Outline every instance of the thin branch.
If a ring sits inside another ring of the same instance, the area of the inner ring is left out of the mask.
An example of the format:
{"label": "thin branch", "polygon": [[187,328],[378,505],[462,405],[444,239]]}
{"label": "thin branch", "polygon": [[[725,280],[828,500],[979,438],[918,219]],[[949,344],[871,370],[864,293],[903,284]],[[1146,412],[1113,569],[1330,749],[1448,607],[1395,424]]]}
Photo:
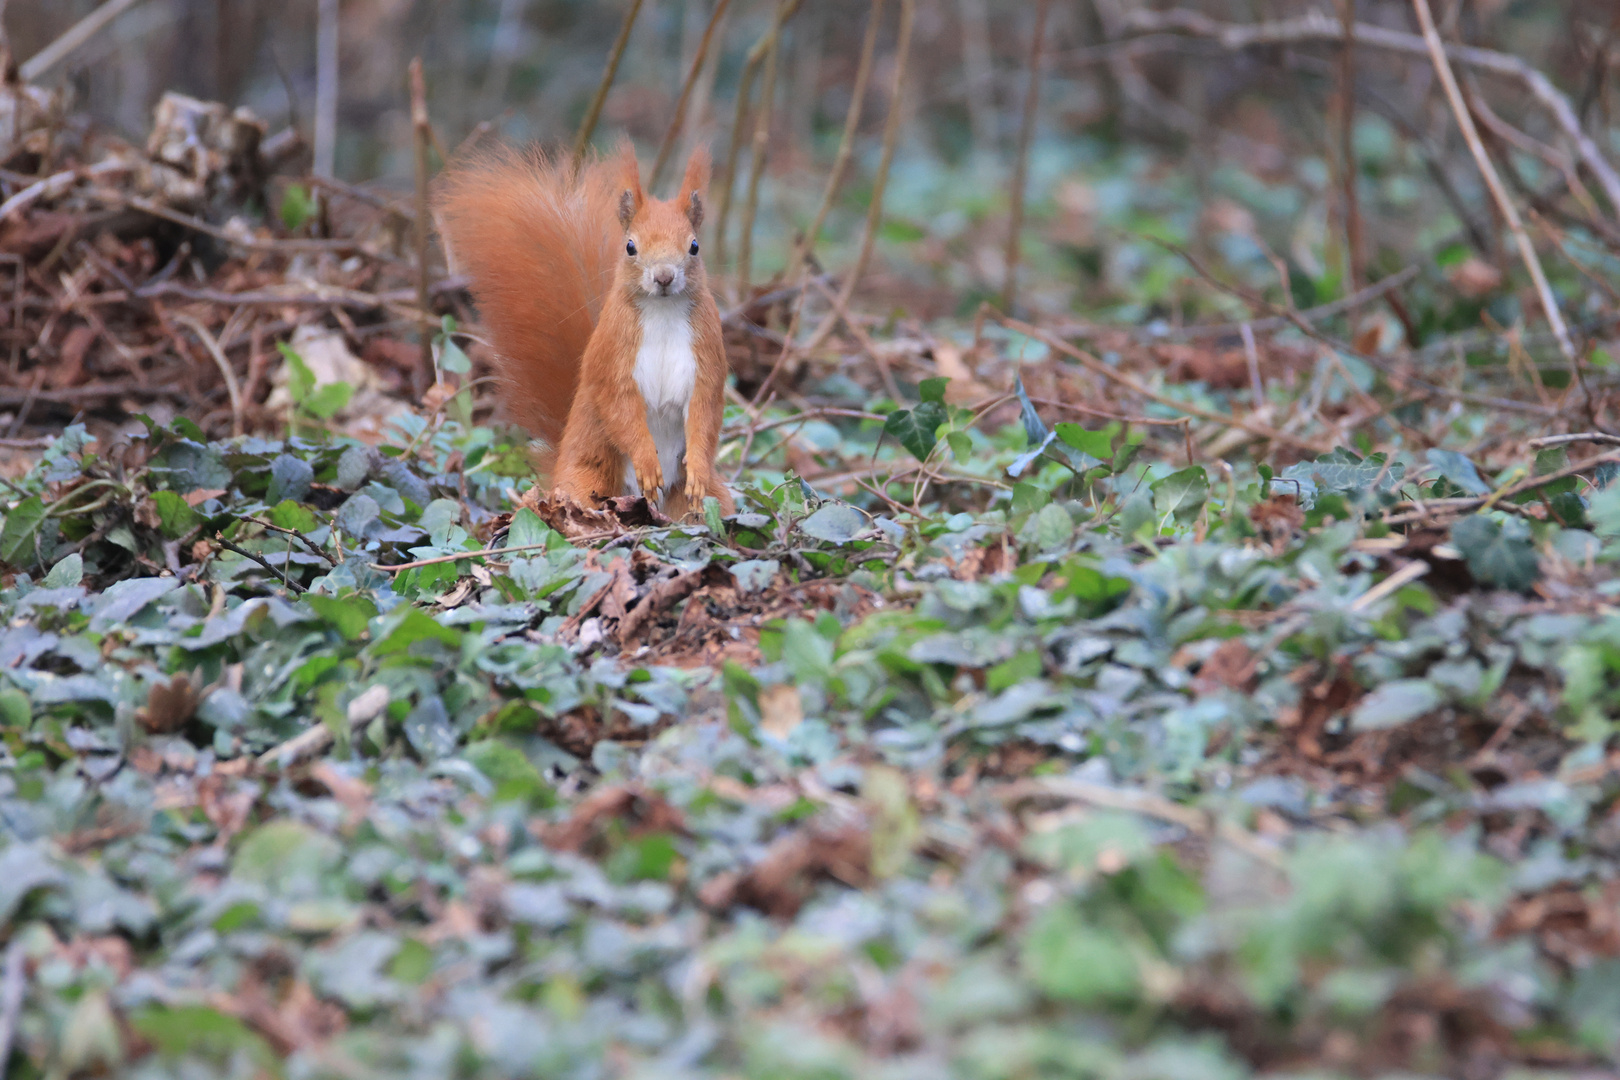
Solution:
{"label": "thin branch", "polygon": [[1001,302],[1003,311],[1012,312],[1016,295],[1016,284],[1029,156],[1038,109],[1041,81],[1040,67],[1051,0],[1037,0],[1034,28],[1027,65],[1028,80],[1011,183],[1009,227],[1005,256],[1005,275]]}
{"label": "thin branch", "polygon": [[312,172],[317,176],[334,176],[339,87],[339,0],[319,0],[317,13],[316,52],[317,77]]}
{"label": "thin branch", "polygon": [[435,372],[430,315],[430,269],[428,260],[431,219],[429,209],[429,167],[428,154],[431,138],[431,132],[421,57],[412,58],[409,69],[410,112],[413,132],[415,196],[415,221],[414,234],[417,269],[417,306],[419,310],[419,346],[417,384],[423,390],[433,383]]}
{"label": "thin branch", "polygon": [[177,312],[173,317],[175,321],[191,329],[198,337],[218,367],[226,386],[232,412],[232,437],[240,437],[244,432],[244,404],[240,386],[233,369],[215,337],[199,320],[187,314]]}
{"label": "thin branch", "polygon": [[1530,440],[1527,445],[1533,449],[1539,449],[1582,442],[1604,445],[1620,446],[1620,435],[1598,432],[1578,433],[1543,437]]}
{"label": "thin branch", "polygon": [[1081,350],[1031,324],[1001,314],[991,313],[1003,326],[1029,337],[1044,342],[1048,347],[1069,357],[1094,374],[1120,385],[1145,398],[1182,413],[1229,426],[1241,428],[1259,437],[1317,454],[1326,452],[1326,448],[1313,441],[1299,437],[1247,418],[1214,412],[1157,392]]}
{"label": "thin branch", "polygon": [[256,563],[272,574],[280,578],[286,587],[298,595],[306,591],[304,586],[292,580],[284,568],[279,569],[258,554],[244,549],[223,537],[222,533],[216,533],[215,540],[220,546]]}
{"label": "thin branch", "polygon": [[806,353],[813,352],[829,335],[840,317],[839,311],[847,308],[871,255],[882,219],[884,193],[897,142],[903,111],[902,104],[915,10],[915,0],[901,0],[894,75],[892,83],[882,151],[874,181],[868,213],[856,262],[844,280],[837,305],[824,319],[802,351]]}
{"label": "thin branch", "polygon": [[766,54],[773,47],[783,22],[797,11],[803,0],[789,0],[785,16],[778,8],[779,19],[773,21],[771,28],[755,42],[747,55],[739,78],[733,119],[725,162],[718,181],[718,205],[714,230],[715,266],[723,265],[726,259],[726,238],[737,166],[743,140],[742,133],[748,114],[748,105],[753,85]]}
{"label": "thin branch", "polygon": [[648,187],[656,190],[667,162],[682,129],[689,101],[706,63],[713,38],[729,7],[730,0],[718,0],[705,28],[678,97],[670,123],[660,144],[649,176]]}
{"label": "thin branch", "polygon": [[780,52],[781,30],[789,0],[779,0],[775,24],[764,62],[759,104],[756,110],[752,141],[751,170],[739,226],[739,248],[736,275],[738,297],[748,296],[753,247],[753,235],[758,199],[758,190],[765,169]]}
{"label": "thin branch", "polygon": [[1338,76],[1338,131],[1346,252],[1347,280],[1352,292],[1362,284],[1363,256],[1363,241],[1357,183],[1357,164],[1353,138],[1355,115],[1355,0],[1337,0],[1345,43],[1340,49]]}
{"label": "thin branch", "polygon": [[141,0],[108,0],[82,19],[19,67],[19,75],[23,83],[34,82],[87,42],[120,15],[137,4]]}
{"label": "thin branch", "polygon": [[[1124,21],[1124,28],[1131,33],[1178,33],[1212,40],[1231,51],[1255,47],[1343,40],[1343,28],[1337,18],[1314,12],[1300,17],[1252,24],[1222,23],[1193,10],[1175,9],[1165,11],[1135,10]],[[1620,215],[1620,174],[1610,165],[1583,128],[1571,104],[1546,75],[1515,56],[1493,50],[1461,45],[1446,45],[1442,52],[1453,62],[1518,82],[1550,112],[1555,123],[1576,148],[1579,157],[1601,184],[1614,212]],[[1424,37],[1367,23],[1355,24],[1355,44],[1416,56],[1429,56],[1429,47]]]}
{"label": "thin branch", "polygon": [[600,83],[589,105],[574,144],[572,152],[572,160],[575,166],[579,165],[594,133],[606,97],[611,87],[637,17],[644,0],[631,0],[631,5],[624,18],[613,46]]}
{"label": "thin branch", "polygon": [[853,155],[854,140],[860,122],[875,53],[875,46],[885,0],[872,0],[861,54],[851,91],[851,97],[839,146],[816,214],[796,246],[788,264],[788,274],[793,275],[812,253],[841,186]]}
{"label": "thin branch", "polygon": [[1575,380],[1580,380],[1579,359],[1557,303],[1528,234],[1480,139],[1446,55],[1446,49],[1437,31],[1427,0],[1412,0],[1434,66],[1461,131],[1479,170],[1515,241],[1523,261],[1533,281],[1547,319]]}

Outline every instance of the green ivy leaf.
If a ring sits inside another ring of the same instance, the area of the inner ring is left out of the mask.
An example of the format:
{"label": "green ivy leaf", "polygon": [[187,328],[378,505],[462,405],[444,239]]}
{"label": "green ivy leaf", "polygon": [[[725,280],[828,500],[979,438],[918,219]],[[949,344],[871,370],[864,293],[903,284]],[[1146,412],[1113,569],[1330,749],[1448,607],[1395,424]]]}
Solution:
{"label": "green ivy leaf", "polygon": [[284,342],[278,342],[277,347],[289,368],[288,379],[288,393],[295,405],[301,405],[314,387],[315,383],[314,375],[299,353]]}
{"label": "green ivy leaf", "polygon": [[374,603],[362,596],[332,597],[309,592],[304,598],[323,621],[334,628],[348,641],[359,640],[378,611]]}
{"label": "green ivy leaf", "polygon": [[936,377],[923,380],[918,385],[919,396],[923,402],[943,403],[946,386],[950,380],[946,377]]}
{"label": "green ivy leaf", "polygon": [[1156,512],[1160,518],[1171,517],[1184,524],[1195,519],[1207,500],[1209,489],[1208,479],[1203,467],[1194,465],[1181,470],[1157,481],[1150,486]]}
{"label": "green ivy leaf", "polygon": [[302,185],[294,183],[288,185],[283,194],[279,210],[280,217],[283,225],[288,231],[298,230],[314,213],[315,205],[308,192]]}
{"label": "green ivy leaf", "polygon": [[1477,514],[1459,521],[1452,529],[1452,542],[1465,557],[1470,571],[1479,583],[1486,586],[1526,592],[1539,576],[1539,563],[1528,525],[1519,519],[1511,518],[1500,524],[1485,515]]}
{"label": "green ivy leaf", "polygon": [[181,495],[169,490],[160,490],[153,493],[151,497],[159,516],[161,530],[165,536],[171,539],[177,539],[201,524],[203,519],[185,500]]}
{"label": "green ivy leaf", "polygon": [[0,530],[0,560],[15,566],[21,567],[33,562],[35,555],[35,540],[38,530],[46,515],[46,509],[39,496],[30,496],[22,501],[6,515],[4,525]]}
{"label": "green ivy leaf", "polygon": [[57,562],[43,580],[42,587],[49,589],[71,587],[81,583],[83,576],[83,557],[75,551]]}
{"label": "green ivy leaf", "polygon": [[1108,462],[1113,457],[1113,440],[1119,429],[1117,423],[1102,431],[1089,431],[1077,424],[1066,422],[1061,422],[1053,425],[1058,437],[1067,445],[1100,462]]}
{"label": "green ivy leaf", "polygon": [[937,429],[948,420],[945,407],[939,402],[926,401],[909,410],[899,410],[889,415],[885,422],[884,432],[893,437],[919,460],[926,460],[937,442]]}
{"label": "green ivy leaf", "polygon": [[303,408],[311,415],[322,420],[329,419],[348,404],[353,394],[353,387],[346,382],[340,381],[323,385],[309,394],[301,403]]}

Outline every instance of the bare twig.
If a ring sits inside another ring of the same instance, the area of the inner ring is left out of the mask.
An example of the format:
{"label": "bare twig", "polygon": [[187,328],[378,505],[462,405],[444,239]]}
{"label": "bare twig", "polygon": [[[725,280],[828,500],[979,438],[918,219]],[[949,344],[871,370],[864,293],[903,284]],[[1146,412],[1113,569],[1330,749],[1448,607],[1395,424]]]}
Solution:
{"label": "bare twig", "polygon": [[1545,314],[1575,380],[1580,380],[1579,359],[1557,303],[1528,234],[1481,141],[1447,58],[1445,47],[1437,31],[1427,0],[1412,0],[1431,58],[1457,122],[1476,164],[1514,239],[1539,296]]}
{"label": "bare twig", "polygon": [[53,198],[65,191],[83,177],[101,176],[110,173],[132,171],[133,166],[126,162],[107,160],[85,169],[72,169],[62,171],[36,181],[21,189],[0,204],[0,223],[43,198]]}
{"label": "bare twig", "polygon": [[1240,324],[1240,332],[1245,353],[1255,409],[1259,409],[1265,405],[1265,393],[1259,366],[1258,350],[1252,326],[1248,321]]}
{"label": "bare twig", "polygon": [[1349,604],[1349,611],[1360,613],[1367,610],[1377,603],[1398,591],[1406,585],[1422,577],[1430,571],[1430,563],[1421,559],[1415,559],[1392,573],[1382,581],[1367,590]]}
{"label": "bare twig", "polygon": [[290,528],[278,525],[268,520],[254,516],[248,515],[242,518],[269,530],[297,538],[308,547],[310,551],[334,567],[340,565],[339,561],[300,530]]}
{"label": "bare twig", "polygon": [[[120,15],[137,4],[141,0],[107,0],[20,66],[18,74],[23,82],[32,82],[44,75],[69,55],[87,42]],[[4,1059],[0,1057],[0,1065],[4,1065]]]}
{"label": "bare twig", "polygon": [[1313,441],[1299,437],[1247,418],[1206,410],[1155,391],[1079,349],[1031,324],[1000,314],[993,316],[1006,327],[1031,338],[1042,341],[1049,347],[1075,360],[1088,370],[1152,401],[1188,415],[1243,429],[1259,437],[1299,448],[1314,454],[1326,453],[1326,448]]}
{"label": "bare twig", "polygon": [[1355,0],[1337,0],[1344,38],[1340,51],[1338,73],[1338,132],[1346,253],[1347,281],[1352,292],[1359,288],[1362,278],[1362,233],[1357,184],[1357,167],[1353,136],[1355,115]]}
{"label": "bare twig", "polygon": [[240,386],[233,369],[215,337],[199,320],[187,314],[178,313],[173,316],[174,320],[191,329],[202,343],[214,361],[224,380],[231,408],[232,418],[232,437],[240,437],[244,432],[244,404]]}
{"label": "bare twig", "polygon": [[295,238],[281,239],[261,239],[245,232],[234,232],[146,198],[113,189],[96,187],[89,190],[88,195],[104,203],[127,207],[183,226],[191,230],[248,250],[287,254],[360,251],[363,247],[358,241],[346,239]]}
{"label": "bare twig", "polygon": [[260,555],[242,548],[223,537],[222,533],[216,533],[215,540],[220,546],[256,563],[272,574],[280,578],[286,587],[298,595],[306,591],[303,585],[293,581],[287,573],[285,568],[278,569]]}
{"label": "bare twig", "polygon": [[1029,155],[1037,116],[1041,83],[1040,69],[1048,15],[1051,4],[1050,0],[1037,0],[1034,29],[1027,64],[1028,80],[1011,183],[1009,223],[1005,257],[1005,275],[1001,301],[1004,312],[1012,313],[1016,294],[1016,283]]}
{"label": "bare twig", "polygon": [[[1209,39],[1230,50],[1321,41],[1343,41],[1343,27],[1338,19],[1315,11],[1299,17],[1252,24],[1222,23],[1198,12],[1181,9],[1158,11],[1137,9],[1124,20],[1124,29],[1134,33],[1177,33]],[[1600,183],[1615,213],[1620,214],[1620,174],[1610,165],[1583,128],[1573,107],[1547,76],[1518,57],[1493,50],[1461,45],[1444,46],[1443,54],[1453,62],[1520,83],[1548,111],[1563,134],[1575,146],[1578,156]],[[1366,23],[1355,24],[1355,44],[1415,56],[1431,55],[1425,37]]]}
{"label": "bare twig", "polygon": [[430,269],[428,259],[431,220],[428,205],[429,186],[428,159],[431,132],[421,58],[417,57],[410,62],[409,73],[410,105],[414,147],[415,215],[414,239],[417,268],[417,304],[419,311],[419,347],[417,385],[424,390],[434,381],[435,367],[432,349],[432,333],[429,310]]}
{"label": "bare twig", "polygon": [[660,144],[649,176],[648,187],[657,190],[663,171],[683,126],[689,101],[706,63],[713,38],[729,7],[730,0],[717,0],[701,38],[678,97],[670,123]]}
{"label": "bare twig", "polygon": [[1595,444],[1620,446],[1620,436],[1599,432],[1586,432],[1543,437],[1530,440],[1527,444],[1531,449],[1539,449],[1582,442]]}
{"label": "bare twig", "polygon": [[1282,868],[1282,857],[1279,851],[1234,823],[1216,819],[1212,815],[1144,791],[1112,787],[1066,777],[1040,777],[1013,782],[995,790],[994,795],[999,801],[1011,804],[1042,797],[1089,804],[1099,808],[1139,814],[1182,827],[1197,835],[1214,837],[1272,868]]}
{"label": "bare twig", "polygon": [[915,10],[915,0],[900,0],[900,12],[894,73],[885,128],[882,152],[874,180],[869,209],[856,262],[844,279],[835,308],[822,321],[802,351],[813,352],[831,332],[840,317],[839,310],[847,308],[871,255],[882,218],[884,193],[897,142],[903,111],[902,104]]}
{"label": "bare twig", "polygon": [[1392,509],[1407,506],[1416,507],[1416,511],[1388,516],[1384,519],[1387,524],[1400,524],[1433,516],[1435,510],[1464,513],[1489,507],[1563,479],[1589,471],[1603,464],[1620,462],[1620,451],[1609,451],[1499,489],[1487,495],[1397,503]]}
{"label": "bare twig", "polygon": [[572,154],[573,163],[577,167],[582,160],[595,129],[606,97],[612,85],[643,0],[631,0],[630,7],[623,20],[608,59],[601,82],[591,100],[574,143]]}
{"label": "bare twig", "polygon": [[339,0],[319,0],[317,18],[316,62],[317,70],[316,100],[314,126],[312,171],[317,176],[333,176],[335,171],[335,152],[337,136],[339,82]]}
{"label": "bare twig", "polygon": [[862,51],[851,90],[851,97],[839,146],[815,216],[796,246],[787,268],[790,278],[812,253],[841,186],[853,153],[854,139],[859,126],[874,58],[876,41],[885,0],[872,0]]}
{"label": "bare twig", "polygon": [[714,227],[715,266],[724,265],[727,249],[727,233],[737,166],[743,142],[743,130],[748,114],[748,106],[753,84],[768,51],[774,47],[783,23],[797,11],[803,0],[789,0],[784,9],[780,7],[770,29],[756,41],[747,55],[739,78],[733,119],[726,157],[718,182],[716,223]]}
{"label": "bare twig", "polygon": [[742,298],[748,296],[753,246],[753,233],[757,208],[759,186],[765,169],[780,52],[781,30],[789,0],[779,0],[774,28],[764,62],[759,104],[756,110],[751,152],[751,169],[739,225],[738,258],[736,271],[737,295]]}

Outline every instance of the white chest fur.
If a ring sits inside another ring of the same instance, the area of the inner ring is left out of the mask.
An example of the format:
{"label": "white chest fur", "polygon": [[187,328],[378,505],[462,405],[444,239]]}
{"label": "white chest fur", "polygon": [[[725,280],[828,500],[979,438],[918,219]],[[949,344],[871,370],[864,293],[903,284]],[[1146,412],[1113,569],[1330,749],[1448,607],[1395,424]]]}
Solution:
{"label": "white chest fur", "polygon": [[[696,376],[690,303],[683,297],[651,300],[640,307],[641,338],[635,361],[634,378],[646,404],[648,426],[657,449],[666,495],[675,488],[685,447],[685,425]],[[641,494],[632,471],[626,464],[626,489],[633,494]]]}

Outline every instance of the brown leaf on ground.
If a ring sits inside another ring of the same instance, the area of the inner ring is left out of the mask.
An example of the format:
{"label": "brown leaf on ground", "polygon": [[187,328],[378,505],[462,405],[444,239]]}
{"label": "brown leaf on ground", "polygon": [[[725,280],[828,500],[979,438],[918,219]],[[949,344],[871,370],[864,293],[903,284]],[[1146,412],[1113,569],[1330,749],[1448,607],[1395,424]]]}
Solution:
{"label": "brown leaf on ground", "polygon": [[63,389],[77,386],[84,382],[84,362],[90,347],[96,340],[97,332],[92,326],[78,325],[69,330],[62,342],[58,358],[46,381],[52,388]]}
{"label": "brown leaf on ground", "polygon": [[656,832],[682,833],[686,831],[683,814],[658,793],[640,784],[599,787],[579,803],[568,820],[559,824],[539,827],[540,837],[547,846],[557,850],[586,853],[598,856],[605,852],[608,827],[616,822],[630,838]]}
{"label": "brown leaf on ground", "polygon": [[344,807],[351,823],[363,817],[369,809],[372,789],[370,785],[361,780],[346,775],[329,761],[321,760],[311,766],[307,777]]}
{"label": "brown leaf on ground", "polygon": [[1469,299],[1480,299],[1494,293],[1503,283],[1503,274],[1501,270],[1476,256],[1472,256],[1447,270],[1446,276],[1459,293]]}
{"label": "brown leaf on ground", "polygon": [[818,879],[831,878],[858,889],[868,880],[871,855],[870,836],[864,827],[856,824],[820,825],[812,823],[785,835],[770,845],[761,859],[746,871],[720,873],[699,889],[699,901],[717,912],[742,903],[775,917],[792,918],[804,904]]}
{"label": "brown leaf on ground", "polygon": [[1194,689],[1200,696],[1216,692],[1222,688],[1234,690],[1252,690],[1257,683],[1257,662],[1252,651],[1240,636],[1223,641],[1202,665],[1192,683]]}
{"label": "brown leaf on ground", "polygon": [[758,696],[762,717],[760,726],[763,730],[777,738],[785,738],[804,720],[803,705],[797,685],[790,683],[770,685],[761,689]]}
{"label": "brown leaf on ground", "polygon": [[989,386],[979,380],[969,365],[970,355],[965,356],[963,351],[951,343],[935,340],[931,349],[938,375],[950,379],[945,390],[945,399],[948,404],[966,406],[993,396],[994,392]]}
{"label": "brown leaf on ground", "polygon": [[1287,729],[1297,749],[1311,761],[1322,761],[1324,754],[1322,739],[1328,720],[1347,711],[1365,692],[1351,677],[1343,664],[1330,675],[1309,683],[1318,673],[1317,669],[1306,667],[1299,670],[1294,677],[1296,681],[1307,682],[1302,688],[1298,704],[1281,710],[1277,720],[1279,727]]}
{"label": "brown leaf on ground", "polygon": [[706,570],[679,571],[669,568],[669,573],[656,578],[635,604],[620,620],[616,636],[621,646],[630,645],[638,639],[657,615],[683,600],[698,588],[704,579]]}
{"label": "brown leaf on ground", "polygon": [[338,1003],[321,1000],[306,981],[296,975],[292,961],[280,951],[272,951],[259,957],[247,967],[234,994],[215,996],[214,1004],[221,1011],[236,1017],[263,1036],[279,1054],[286,1055],[318,1046],[346,1029],[348,1015]]}
{"label": "brown leaf on ground", "polygon": [[1292,539],[1304,523],[1305,515],[1293,493],[1278,493],[1250,508],[1249,516],[1263,540],[1270,545],[1274,553],[1280,553]]}
{"label": "brown leaf on ground", "polygon": [[1582,969],[1599,959],[1620,956],[1620,881],[1611,881],[1600,887],[1581,888],[1568,884],[1561,884],[1543,892],[1516,899],[1496,926],[1495,935],[1499,938],[1509,938],[1528,933],[1534,933],[1544,952],[1573,968]]}
{"label": "brown leaf on ground", "polygon": [[671,520],[645,498],[626,496],[603,500],[597,506],[586,506],[566,499],[554,498],[540,494],[538,488],[533,488],[521,498],[521,505],[533,511],[552,528],[571,540],[589,536],[598,539],[616,537],[636,529],[666,526],[672,524]]}
{"label": "brown leaf on ground", "polygon": [[193,677],[182,672],[176,674],[166,683],[160,681],[153,684],[148,695],[147,703],[136,710],[136,719],[143,730],[151,734],[171,734],[180,730],[192,719],[203,696],[203,690],[193,683]]}

